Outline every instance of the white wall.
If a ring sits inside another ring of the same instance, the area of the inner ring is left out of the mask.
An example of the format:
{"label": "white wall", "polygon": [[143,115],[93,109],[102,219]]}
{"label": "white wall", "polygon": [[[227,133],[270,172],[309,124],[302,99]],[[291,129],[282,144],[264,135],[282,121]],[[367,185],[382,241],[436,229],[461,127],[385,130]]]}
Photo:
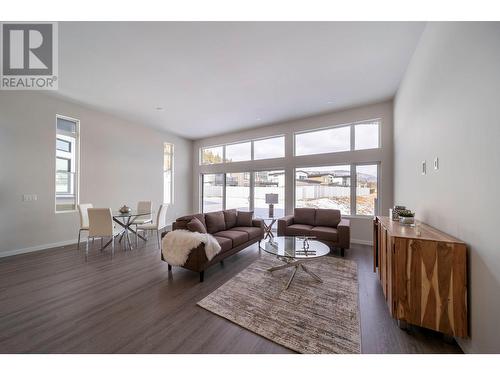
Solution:
{"label": "white wall", "polygon": [[[465,352],[500,353],[500,267],[499,230],[500,188],[500,23],[430,23],[425,30],[395,99],[395,202],[416,210],[417,218],[467,242],[469,247],[470,339],[459,341]],[[435,172],[430,164],[426,176],[420,174],[420,162],[425,159],[429,165],[435,156],[439,157],[440,168]]]}
{"label": "white wall", "polygon": [[[174,204],[167,216],[169,221],[191,211],[192,194],[191,190],[192,142],[175,136],[135,124],[65,101],[50,95],[33,92],[0,92],[0,256],[47,247],[56,244],[70,242],[76,238],[79,225],[78,213],[54,213],[55,166],[55,129],[56,113],[81,120],[81,136],[80,140],[81,168],[80,203],[89,202],[98,207],[111,207],[115,210],[125,203],[135,208],[137,200],[152,200],[156,211],[163,200],[163,142],[175,143],[175,169]],[[22,194],[38,194],[38,200],[33,202],[22,202]]]}
{"label": "white wall", "polygon": [[[193,210],[200,211],[200,174],[207,173],[256,171],[274,169],[284,169],[286,173],[285,190],[285,213],[292,213],[294,204],[293,192],[295,167],[313,166],[360,162],[380,162],[380,190],[379,199],[382,212],[387,212],[393,204],[393,107],[392,100],[383,102],[312,117],[277,124],[195,141],[193,147]],[[382,119],[381,138],[381,148],[377,149],[316,155],[301,156],[297,157],[293,156],[293,134],[299,131],[343,124],[375,118]],[[286,154],[285,158],[213,165],[199,165],[199,147],[215,145],[266,137],[274,135],[285,135],[285,144]],[[351,217],[351,236],[354,242],[372,243],[372,217]]]}

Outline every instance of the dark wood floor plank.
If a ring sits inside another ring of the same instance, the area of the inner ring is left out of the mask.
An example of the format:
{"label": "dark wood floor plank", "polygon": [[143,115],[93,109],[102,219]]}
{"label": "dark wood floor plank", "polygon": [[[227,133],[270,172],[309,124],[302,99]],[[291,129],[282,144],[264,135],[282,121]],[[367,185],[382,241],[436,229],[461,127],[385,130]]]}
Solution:
{"label": "dark wood floor plank", "polygon": [[[124,251],[118,246],[114,259],[110,256],[109,251],[99,252],[97,244],[92,250],[88,262],[84,261],[83,246],[79,253],[74,245],[0,259],[0,353],[291,353],[287,349],[238,326],[197,306],[197,302],[226,282],[261,256],[258,246],[254,245],[226,260],[224,266],[215,265],[206,272],[204,283],[199,283],[197,274],[177,267],[169,274],[166,263],[160,261],[156,241],[151,240],[132,251]],[[427,330],[412,328],[408,332],[400,330],[389,315],[378,279],[372,271],[371,247],[354,244],[345,256],[357,262],[359,271],[362,353],[460,353],[458,346],[447,342],[441,335]]]}

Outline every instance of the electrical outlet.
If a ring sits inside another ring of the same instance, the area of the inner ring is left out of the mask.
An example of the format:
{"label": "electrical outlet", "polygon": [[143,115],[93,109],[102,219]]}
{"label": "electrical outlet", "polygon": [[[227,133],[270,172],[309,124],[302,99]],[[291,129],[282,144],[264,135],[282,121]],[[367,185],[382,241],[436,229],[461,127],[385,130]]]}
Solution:
{"label": "electrical outlet", "polygon": [[439,168],[439,161],[438,157],[435,157],[434,162],[434,170],[438,170]]}

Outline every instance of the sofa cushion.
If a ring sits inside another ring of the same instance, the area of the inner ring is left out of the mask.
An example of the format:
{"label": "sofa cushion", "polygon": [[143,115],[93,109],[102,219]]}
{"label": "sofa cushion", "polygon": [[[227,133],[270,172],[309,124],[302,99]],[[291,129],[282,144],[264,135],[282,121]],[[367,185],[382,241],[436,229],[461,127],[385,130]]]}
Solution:
{"label": "sofa cushion", "polygon": [[201,221],[198,218],[194,217],[194,218],[190,220],[187,224],[187,229],[192,232],[207,233],[207,231],[205,227]]}
{"label": "sofa cushion", "polygon": [[208,233],[213,234],[220,231],[224,231],[226,228],[224,216],[224,214],[221,210],[217,212],[205,213],[205,218],[206,226]]}
{"label": "sofa cushion", "polygon": [[254,224],[252,224],[253,215],[253,211],[238,211],[237,214],[237,221],[236,226],[241,227],[250,227]]}
{"label": "sofa cushion", "polygon": [[315,217],[315,226],[330,227],[336,228],[340,222],[341,218],[341,214],[340,210],[332,209],[317,209]]}
{"label": "sofa cushion", "polygon": [[311,234],[321,240],[336,242],[338,241],[338,234],[337,229],[331,227],[321,226],[316,226],[311,229]]}
{"label": "sofa cushion", "polygon": [[248,233],[241,231],[230,230],[226,230],[224,231],[220,231],[216,233],[215,234],[216,237],[224,237],[229,239],[232,240],[232,246],[233,248],[242,244],[248,241],[249,237]]}
{"label": "sofa cushion", "polygon": [[221,253],[232,249],[233,248],[232,244],[232,240],[228,238],[224,237],[214,236],[214,237],[217,241],[221,247]]}
{"label": "sofa cushion", "polygon": [[314,226],[315,224],[315,213],[316,209],[312,208],[296,208],[294,211],[294,223],[297,224],[304,224]]}
{"label": "sofa cushion", "polygon": [[260,227],[235,227],[230,230],[236,231],[240,231],[245,232],[249,235],[249,240],[255,239],[260,237],[262,232]]}
{"label": "sofa cushion", "polygon": [[232,228],[236,226],[237,218],[237,211],[236,209],[232,209],[230,210],[226,210],[225,209],[224,214],[226,229],[228,229]]}
{"label": "sofa cushion", "polygon": [[286,232],[285,235],[289,235],[293,236],[300,235],[311,235],[311,230],[313,227],[312,225],[302,224],[292,224],[286,228]]}

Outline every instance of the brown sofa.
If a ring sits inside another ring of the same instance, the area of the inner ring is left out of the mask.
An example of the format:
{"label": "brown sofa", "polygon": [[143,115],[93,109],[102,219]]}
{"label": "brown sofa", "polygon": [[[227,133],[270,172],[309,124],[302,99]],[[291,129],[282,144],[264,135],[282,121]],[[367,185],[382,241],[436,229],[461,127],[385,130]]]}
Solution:
{"label": "brown sofa", "polygon": [[331,249],[340,247],[341,255],[344,256],[344,250],[350,248],[350,224],[349,220],[343,219],[339,210],[331,209],[296,208],[293,215],[289,215],[282,218],[278,219],[278,236],[313,236],[322,242],[328,245]]}
{"label": "brown sofa", "polygon": [[[253,244],[262,240],[264,236],[264,228],[262,220],[252,218],[253,213],[249,212],[239,212],[235,210],[227,210],[203,214],[199,214],[184,216],[177,219],[172,226],[172,230],[184,229],[202,232],[206,232],[212,234],[221,246],[221,251],[210,261],[208,261],[203,244],[192,250],[183,268],[198,272],[200,277],[200,282],[203,282],[205,270],[214,264],[221,262],[226,258],[244,249]],[[190,223],[193,218],[197,218],[202,223],[202,228],[198,228],[194,229]],[[171,265],[168,266],[169,270],[171,270]],[[165,261],[162,254],[161,259]]]}

